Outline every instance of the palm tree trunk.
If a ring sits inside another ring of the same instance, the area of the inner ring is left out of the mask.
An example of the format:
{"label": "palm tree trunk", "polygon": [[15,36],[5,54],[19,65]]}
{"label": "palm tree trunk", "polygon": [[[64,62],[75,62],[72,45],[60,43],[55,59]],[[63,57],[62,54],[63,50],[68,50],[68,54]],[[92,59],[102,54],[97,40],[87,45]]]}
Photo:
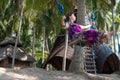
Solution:
{"label": "palm tree trunk", "polygon": [[35,50],[35,25],[33,28],[33,36],[32,49],[32,55],[34,58]]}
{"label": "palm tree trunk", "polygon": [[[83,58],[82,60],[83,56],[81,55],[82,53],[81,54],[79,50],[82,48],[80,46],[76,46],[75,49],[75,51],[70,65],[69,70],[69,71],[74,72],[82,72],[83,71],[83,67],[82,62],[83,64]],[[77,4],[78,2],[78,6],[77,19],[77,23],[83,25],[85,25],[85,0],[78,0]]]}
{"label": "palm tree trunk", "polygon": [[11,35],[9,36],[14,37],[16,36],[16,33],[14,31],[14,25],[16,18],[16,16],[18,15],[14,14],[13,19],[14,19],[12,24]]}
{"label": "palm tree trunk", "polygon": [[46,43],[46,47],[48,54],[50,54],[49,45],[48,44],[48,40],[46,38],[46,42],[44,43]]}
{"label": "palm tree trunk", "polygon": [[78,5],[77,3],[78,8],[77,17],[77,23],[83,25],[85,25],[85,14],[86,8],[85,4],[86,0],[77,0]]}
{"label": "palm tree trunk", "polygon": [[115,29],[114,16],[114,6],[112,4],[111,8],[112,6],[112,24],[114,33],[113,36],[113,43],[114,51],[116,54],[115,42]]}
{"label": "palm tree trunk", "polygon": [[45,48],[45,25],[43,28],[43,44],[42,57],[42,64],[44,62],[44,58]]}
{"label": "palm tree trunk", "polygon": [[[17,5],[16,4],[17,8],[17,13],[19,17],[19,22],[18,26],[19,24],[17,36],[14,48],[13,55],[12,63],[12,67],[14,70],[15,60],[15,55],[17,47],[18,42],[20,39],[20,33],[22,22],[23,9],[23,7],[24,9],[23,4],[25,0],[15,0],[15,1]],[[19,10],[18,11],[18,9],[19,9]]]}
{"label": "palm tree trunk", "polygon": [[82,72],[84,68],[83,64],[83,60],[84,60],[82,55],[83,53],[82,52],[82,48],[81,50],[80,46],[75,46],[75,49],[73,57],[70,65],[69,70],[71,72],[78,72],[76,73]]}

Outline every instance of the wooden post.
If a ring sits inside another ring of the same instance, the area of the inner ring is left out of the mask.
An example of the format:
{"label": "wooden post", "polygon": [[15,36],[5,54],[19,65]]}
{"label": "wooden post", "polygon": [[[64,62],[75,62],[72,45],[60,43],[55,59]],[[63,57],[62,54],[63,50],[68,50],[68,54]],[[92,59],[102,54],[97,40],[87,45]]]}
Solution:
{"label": "wooden post", "polygon": [[66,56],[68,48],[68,30],[66,30],[65,41],[65,45],[64,56],[63,60],[62,71],[65,71],[66,69]]}
{"label": "wooden post", "polygon": [[112,4],[112,25],[114,33],[113,36],[113,44],[114,48],[113,48],[115,53],[116,53],[115,42],[115,30],[114,17],[114,6]]}

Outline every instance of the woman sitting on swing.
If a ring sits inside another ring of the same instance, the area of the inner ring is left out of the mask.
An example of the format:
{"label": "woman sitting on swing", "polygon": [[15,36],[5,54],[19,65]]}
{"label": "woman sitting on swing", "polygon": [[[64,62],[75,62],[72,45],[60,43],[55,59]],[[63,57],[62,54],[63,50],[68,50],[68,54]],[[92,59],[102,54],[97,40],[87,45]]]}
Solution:
{"label": "woman sitting on swing", "polygon": [[[109,44],[109,41],[108,41],[111,36],[112,38],[113,33],[115,33],[113,31],[106,34],[106,33],[95,31],[97,30],[90,30],[91,28],[94,24],[94,22],[93,22],[90,24],[85,26],[77,24],[76,21],[76,19],[75,12],[72,12],[66,15],[67,16],[62,16],[61,25],[62,23],[62,29],[69,29],[69,34],[70,40],[77,38],[78,38],[79,34],[83,32],[84,32],[85,35],[83,35],[87,37],[86,38],[91,44],[95,43],[98,39],[96,38],[99,37],[101,38],[99,41],[103,42],[107,44]],[[89,40],[89,36],[88,38],[89,35],[90,33],[90,38],[93,37],[94,37],[94,40]],[[107,36],[110,35],[110,37]],[[112,35],[111,34],[112,32]]]}
{"label": "woman sitting on swing", "polygon": [[[76,17],[75,17],[74,13],[70,13],[70,14],[65,17],[66,16],[62,16],[62,28],[65,29],[69,29],[69,33],[70,39],[74,39],[78,37],[80,33],[81,34],[82,33],[84,37],[90,44],[91,45],[92,45],[98,41],[102,42],[100,45],[96,46],[95,51],[97,53],[96,56],[97,56],[96,61],[97,73],[103,73],[107,74],[105,73],[109,74],[114,72],[118,70],[119,70],[119,60],[115,53],[114,52],[113,53],[111,49],[104,44],[101,44],[104,43],[109,44],[109,41],[112,36],[114,33],[113,31],[106,34],[106,33],[99,32],[95,30],[90,30],[90,28],[93,24],[93,23],[89,25],[85,26],[76,24],[77,23],[73,23],[76,21]],[[66,18],[67,22],[64,21]],[[101,38],[96,38],[99,37]]]}
{"label": "woman sitting on swing", "polygon": [[[66,16],[62,16],[62,22],[61,20],[62,24],[61,22],[62,26],[62,29],[68,29],[69,31],[69,36],[70,40],[72,40],[79,37],[79,34],[83,33],[84,36],[84,32],[86,37],[86,33],[86,32],[89,33],[87,32],[92,33],[92,36],[95,36],[95,39],[89,42],[92,44],[97,41],[98,40],[96,40],[99,33],[98,31],[94,30],[90,30],[91,26],[92,26],[95,24],[93,23],[85,26],[74,23],[76,22],[76,17],[74,13],[75,12],[71,13],[70,13]],[[87,37],[85,38],[88,39],[90,38],[88,37]],[[96,34],[98,35],[94,35],[94,33]],[[65,20],[66,20],[66,21],[65,22]],[[88,33],[87,35],[88,36]]]}
{"label": "woman sitting on swing", "polygon": [[[82,32],[82,31],[89,30],[92,25],[82,26],[84,25],[79,25],[75,23],[76,19],[76,17],[74,13],[70,13],[68,14],[66,15],[68,16],[62,16],[62,22],[61,20],[62,28],[63,29],[68,29],[69,27],[69,33],[71,39],[72,37],[72,40],[75,36],[76,35]],[[74,33],[73,34],[73,32],[74,32]]]}

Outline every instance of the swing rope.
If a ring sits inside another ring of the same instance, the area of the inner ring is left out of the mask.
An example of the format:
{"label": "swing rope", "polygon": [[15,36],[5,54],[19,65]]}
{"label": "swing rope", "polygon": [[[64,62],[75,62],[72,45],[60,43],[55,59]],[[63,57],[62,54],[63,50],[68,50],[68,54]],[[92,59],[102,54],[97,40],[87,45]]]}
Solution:
{"label": "swing rope", "polygon": [[[62,66],[62,70],[65,71],[66,69],[66,59],[68,46],[68,30],[66,30],[65,39],[65,47],[63,60]],[[57,0],[56,0],[59,12],[62,14],[60,15],[64,15],[64,6]]]}
{"label": "swing rope", "polygon": [[119,38],[119,34],[118,32],[117,36],[118,48],[118,54],[120,54],[120,47]]}
{"label": "swing rope", "polygon": [[[92,8],[91,17],[91,22],[94,23],[95,22],[95,18],[93,9],[93,5],[92,2],[93,4],[92,0],[91,1],[91,10]],[[93,25],[89,28],[91,29],[95,29],[95,25]]]}
{"label": "swing rope", "polygon": [[64,16],[64,6],[57,0],[56,1],[58,8],[58,9],[62,16],[63,14]]}

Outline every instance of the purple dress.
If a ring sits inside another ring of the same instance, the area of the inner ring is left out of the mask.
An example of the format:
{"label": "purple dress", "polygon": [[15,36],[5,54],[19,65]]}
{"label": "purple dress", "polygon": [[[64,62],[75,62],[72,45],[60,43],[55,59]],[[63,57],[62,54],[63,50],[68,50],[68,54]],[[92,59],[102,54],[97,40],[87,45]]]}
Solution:
{"label": "purple dress", "polygon": [[99,38],[98,38],[100,34],[101,33],[95,30],[89,30],[84,32],[83,31],[84,38],[91,44],[93,44],[97,42]]}
{"label": "purple dress", "polygon": [[82,31],[82,27],[81,29],[80,25],[76,24],[70,24],[69,33],[70,39],[74,39],[79,37],[81,35],[78,35],[82,33],[82,35],[90,44],[91,45],[97,42],[99,38],[99,36],[101,33],[97,31],[92,29],[93,30]]}
{"label": "purple dress", "polygon": [[75,24],[70,24],[69,33],[70,39],[73,39],[78,37],[78,36],[82,31],[81,27],[79,26],[81,25]]}

